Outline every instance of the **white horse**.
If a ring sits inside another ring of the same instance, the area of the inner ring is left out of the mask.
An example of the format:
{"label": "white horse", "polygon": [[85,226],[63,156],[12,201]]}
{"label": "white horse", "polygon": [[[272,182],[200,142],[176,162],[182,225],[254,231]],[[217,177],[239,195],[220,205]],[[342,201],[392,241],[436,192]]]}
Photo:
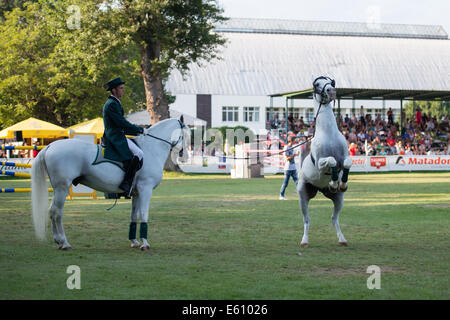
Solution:
{"label": "white horse", "polygon": [[335,81],[327,77],[318,77],[313,83],[314,94],[313,92],[316,114],[316,121],[315,134],[311,141],[311,149],[310,153],[301,157],[299,175],[299,181],[297,185],[297,191],[299,195],[299,203],[303,214],[304,232],[300,247],[308,247],[308,232],[310,224],[310,218],[308,214],[308,205],[310,200],[315,197],[318,191],[322,192],[326,197],[333,201],[334,207],[334,211],[332,215],[332,223],[336,229],[340,246],[347,246],[347,241],[340,229],[339,222],[339,213],[343,206],[344,197],[344,193],[347,189],[348,176],[352,161],[349,156],[347,143],[345,138],[338,129],[331,102],[336,99]]}
{"label": "white horse", "polygon": [[[67,241],[62,222],[64,204],[70,188],[74,180],[96,190],[108,193],[122,193],[123,191],[118,187],[124,178],[124,171],[117,165],[106,161],[93,165],[99,151],[98,146],[76,139],[68,139],[55,141],[40,151],[32,166],[32,211],[34,224],[37,237],[45,240],[49,213],[52,223],[53,237],[60,249],[71,250],[71,246]],[[171,150],[179,152],[180,157],[188,153],[183,151],[186,147],[186,143],[183,119],[166,119],[153,126],[149,131],[148,135],[140,135],[134,138],[135,141],[144,152],[143,166],[136,174],[134,181],[135,194],[132,198],[131,220],[129,238],[132,243],[130,247],[146,250],[150,248],[147,239],[147,230],[148,212],[153,189],[159,185],[163,175],[163,167]],[[48,208],[48,191],[46,179],[46,172],[53,188],[53,198],[50,208]],[[140,230],[141,246],[136,237],[136,226],[138,218],[140,219]]]}

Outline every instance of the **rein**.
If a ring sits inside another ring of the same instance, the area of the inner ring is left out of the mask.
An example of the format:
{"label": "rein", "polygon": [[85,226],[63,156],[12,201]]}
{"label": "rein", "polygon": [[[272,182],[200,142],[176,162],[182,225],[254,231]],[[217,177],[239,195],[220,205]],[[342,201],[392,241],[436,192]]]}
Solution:
{"label": "rein", "polygon": [[[156,136],[147,133],[146,136],[149,136],[153,138],[164,142],[170,145],[171,146],[171,150],[178,144],[183,137],[183,135],[180,135],[176,143],[171,142]],[[180,129],[183,129],[184,125],[182,124],[180,120],[178,120],[178,121],[180,125]]]}

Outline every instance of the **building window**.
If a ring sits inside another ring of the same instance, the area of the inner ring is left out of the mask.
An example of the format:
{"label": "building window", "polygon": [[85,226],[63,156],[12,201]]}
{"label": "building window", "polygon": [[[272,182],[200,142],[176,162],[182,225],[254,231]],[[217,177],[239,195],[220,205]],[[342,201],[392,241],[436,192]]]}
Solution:
{"label": "building window", "polygon": [[269,108],[271,107],[266,107],[266,117],[267,119],[271,119],[270,115],[272,112],[272,118],[278,118],[279,120],[284,119],[285,115],[285,109],[282,107],[277,107]]}
{"label": "building window", "polygon": [[259,122],[259,107],[244,107],[244,121],[247,122]]}
{"label": "building window", "polygon": [[223,106],[222,109],[222,121],[224,122],[228,122],[232,121],[236,122],[239,121],[239,116],[238,118],[239,111],[239,107],[231,106]]}
{"label": "building window", "polygon": [[314,119],[315,115],[314,113],[314,109],[312,108],[308,108],[306,114],[306,119],[308,123],[311,123]]}

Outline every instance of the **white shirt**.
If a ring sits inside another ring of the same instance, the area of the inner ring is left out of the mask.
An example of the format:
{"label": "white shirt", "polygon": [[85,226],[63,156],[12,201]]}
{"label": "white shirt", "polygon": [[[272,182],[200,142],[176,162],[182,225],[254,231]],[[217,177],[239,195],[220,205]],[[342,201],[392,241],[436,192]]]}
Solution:
{"label": "white shirt", "polygon": [[[284,170],[296,170],[295,161],[295,157],[290,161],[285,158],[285,163]],[[287,156],[291,156],[295,154],[296,150],[297,149],[292,149],[293,146],[285,145],[284,149],[283,150],[285,151],[284,155]]]}

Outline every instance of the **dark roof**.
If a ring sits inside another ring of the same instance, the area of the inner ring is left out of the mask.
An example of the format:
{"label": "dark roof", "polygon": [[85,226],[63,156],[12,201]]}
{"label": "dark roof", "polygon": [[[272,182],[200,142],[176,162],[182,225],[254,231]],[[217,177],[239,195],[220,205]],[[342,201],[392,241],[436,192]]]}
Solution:
{"label": "dark roof", "polygon": [[279,19],[231,18],[216,26],[215,31],[220,32],[251,33],[293,34],[304,35],[346,36],[369,37],[411,38],[430,39],[448,39],[448,35],[442,26],[438,25],[421,25],[356,22],[320,21],[289,20]]}
{"label": "dark roof", "polygon": [[[354,99],[361,100],[383,100],[381,99],[390,100],[426,100],[430,101],[433,100],[442,101],[450,100],[450,91],[434,90],[405,90],[383,89],[372,89],[350,88],[336,88],[338,99],[346,99],[350,100]],[[312,99],[313,88],[309,89],[268,95],[271,97],[283,97],[291,99]]]}

